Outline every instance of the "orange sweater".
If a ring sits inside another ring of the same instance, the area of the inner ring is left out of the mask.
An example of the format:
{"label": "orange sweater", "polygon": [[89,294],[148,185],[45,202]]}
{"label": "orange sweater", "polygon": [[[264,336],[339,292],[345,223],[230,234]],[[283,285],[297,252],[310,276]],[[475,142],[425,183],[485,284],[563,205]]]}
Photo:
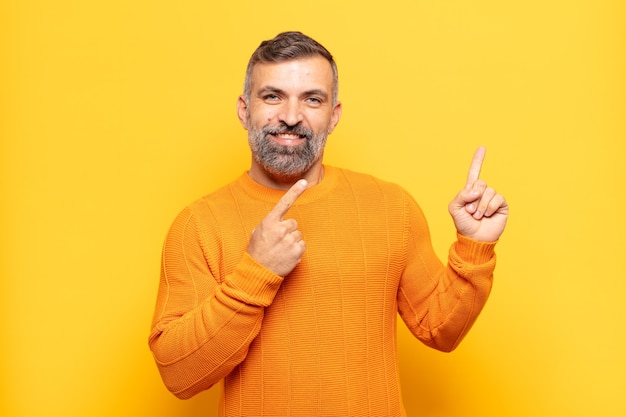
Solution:
{"label": "orange sweater", "polygon": [[403,416],[396,351],[396,316],[397,312],[417,338],[429,346],[446,352],[455,348],[472,325],[488,298],[495,264],[494,243],[479,243],[460,236],[450,249],[448,267],[442,265],[433,252],[425,218],[415,201],[400,187],[362,174],[326,166],[323,180],[300,196],[285,218],[295,218],[308,246],[302,260],[286,278],[276,276],[245,253],[250,234],[285,192],[260,186],[245,174],[232,183],[188,206],[175,220],[165,242],[157,303],[149,343],[162,377],[168,389],[181,398],[189,398],[224,379],[219,416]]}

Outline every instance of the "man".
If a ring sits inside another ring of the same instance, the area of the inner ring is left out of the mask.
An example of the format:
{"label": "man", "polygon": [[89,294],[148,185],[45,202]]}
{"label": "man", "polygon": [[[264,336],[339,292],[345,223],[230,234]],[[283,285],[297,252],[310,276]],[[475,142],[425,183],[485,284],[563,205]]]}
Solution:
{"label": "man", "polygon": [[330,53],[314,40],[298,32],[287,32],[261,44],[249,61],[243,95],[238,99],[238,116],[248,134],[252,157],[250,170],[231,183],[185,208],[174,221],[164,245],[160,286],[149,343],[166,387],[180,398],[188,398],[223,380],[224,389],[218,413],[223,416],[405,416],[401,400],[396,351],[396,316],[398,312],[414,335],[427,345],[446,352],[454,349],[471,327],[488,298],[495,264],[494,246],[503,231],[509,211],[505,199],[478,178],[485,150],[481,147],[474,156],[465,188],[450,202],[449,209],[458,232],[445,267],[433,252],[425,219],[417,204],[402,188],[369,176],[322,164],[325,141],[340,120],[341,104],[337,98],[337,68]]}

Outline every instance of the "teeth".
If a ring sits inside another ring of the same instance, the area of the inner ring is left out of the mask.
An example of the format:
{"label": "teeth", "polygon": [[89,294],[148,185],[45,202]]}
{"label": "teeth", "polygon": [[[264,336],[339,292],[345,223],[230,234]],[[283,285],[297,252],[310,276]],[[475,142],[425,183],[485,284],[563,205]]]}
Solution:
{"label": "teeth", "polygon": [[290,134],[279,134],[278,137],[286,139],[296,139],[300,138],[300,135]]}

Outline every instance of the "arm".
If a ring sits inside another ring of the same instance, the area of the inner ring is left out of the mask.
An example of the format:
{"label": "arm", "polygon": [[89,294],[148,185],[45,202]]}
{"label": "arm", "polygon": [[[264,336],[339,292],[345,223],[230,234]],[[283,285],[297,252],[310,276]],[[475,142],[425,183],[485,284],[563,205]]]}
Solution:
{"label": "arm", "polygon": [[448,205],[457,230],[457,241],[450,249],[447,267],[443,267],[434,256],[425,219],[416,204],[411,200],[409,212],[409,237],[407,269],[402,279],[398,299],[401,315],[413,333],[427,345],[448,352],[457,346],[475,321],[487,300],[491,287],[495,262],[494,246],[504,230],[508,216],[508,206],[504,198],[479,178],[486,150],[481,146],[475,153],[468,173],[466,185]]}
{"label": "arm", "polygon": [[494,242],[488,243],[477,242],[460,235],[455,243],[450,248],[447,267],[443,265],[436,256],[433,250],[425,218],[416,203],[410,199],[409,204],[409,232],[407,248],[407,266],[401,279],[398,294],[398,305],[399,313],[409,329],[423,343],[435,349],[448,352],[455,349],[470,329],[484,306],[490,293],[495,265]]}
{"label": "arm", "polygon": [[286,193],[252,233],[247,250],[233,271],[222,279],[211,272],[220,266],[210,265],[204,252],[208,247],[202,244],[198,221],[189,208],[184,210],[173,223],[164,246],[159,290],[149,343],[164,383],[172,393],[181,398],[188,398],[208,388],[226,376],[245,359],[250,345],[260,331],[265,308],[271,304],[284,278],[300,261],[306,246],[294,220],[282,218],[308,184],[300,180]]}
{"label": "arm", "polygon": [[164,244],[160,282],[156,308],[149,343],[162,378],[168,389],[179,398],[188,398],[210,387],[232,371],[245,357],[250,344],[260,331],[265,306],[270,304],[283,279],[258,263],[246,252],[233,272],[220,283],[212,274],[202,251],[196,221],[192,213],[187,209],[180,214],[173,224]]}

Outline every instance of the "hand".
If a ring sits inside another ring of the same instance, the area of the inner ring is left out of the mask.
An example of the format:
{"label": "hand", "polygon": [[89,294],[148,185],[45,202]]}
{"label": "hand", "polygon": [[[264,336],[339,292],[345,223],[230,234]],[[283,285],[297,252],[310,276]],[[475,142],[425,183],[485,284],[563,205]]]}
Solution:
{"label": "hand", "polygon": [[458,233],[477,241],[492,242],[498,240],[504,230],[508,216],[508,206],[503,196],[499,194],[492,188],[488,187],[485,181],[479,179],[480,172],[486,151],[484,147],[479,147],[475,153],[469,171],[465,188],[450,202],[448,209],[454,221]]}
{"label": "hand", "polygon": [[302,238],[302,234],[298,229],[297,222],[293,219],[282,219],[289,209],[297,199],[307,188],[307,180],[299,180],[287,191],[275,206],[252,232],[247,251],[255,260],[266,267],[279,276],[285,276],[291,272],[300,261],[306,246]]}

